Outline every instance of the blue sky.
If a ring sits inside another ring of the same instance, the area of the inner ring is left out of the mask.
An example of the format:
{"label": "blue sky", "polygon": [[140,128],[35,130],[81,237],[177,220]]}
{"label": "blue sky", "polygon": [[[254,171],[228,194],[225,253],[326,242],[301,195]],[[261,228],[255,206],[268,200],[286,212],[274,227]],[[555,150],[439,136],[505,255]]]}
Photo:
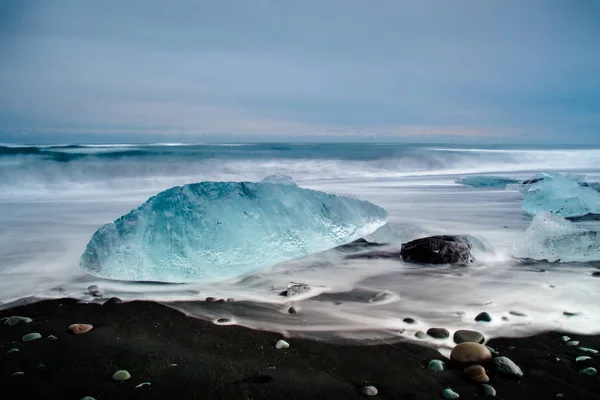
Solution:
{"label": "blue sky", "polygon": [[0,141],[113,141],[293,140],[454,141],[586,143],[600,143],[600,2],[544,0],[464,1],[311,0],[295,1],[120,1],[6,0],[0,3]]}

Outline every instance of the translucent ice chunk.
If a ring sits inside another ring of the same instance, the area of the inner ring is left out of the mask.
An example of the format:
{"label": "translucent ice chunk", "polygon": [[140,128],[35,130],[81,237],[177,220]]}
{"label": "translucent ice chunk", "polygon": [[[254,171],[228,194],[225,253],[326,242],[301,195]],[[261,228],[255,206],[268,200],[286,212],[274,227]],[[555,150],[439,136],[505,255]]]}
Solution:
{"label": "translucent ice chunk", "polygon": [[202,182],[169,189],[149,199],[137,209],[101,228],[94,234],[80,260],[82,269],[94,275],[111,279],[144,281],[183,282],[220,280],[245,274],[276,263],[351,242],[373,232],[386,222],[387,214],[385,210],[369,202],[300,188],[294,185],[283,184],[240,182]]}
{"label": "translucent ice chunk", "polygon": [[517,184],[522,182],[519,180],[507,178],[491,176],[466,176],[456,179],[456,183],[468,186],[475,187],[505,187],[510,184]]}
{"label": "translucent ice chunk", "polygon": [[286,185],[297,186],[294,180],[289,176],[277,173],[277,174],[270,175],[266,177],[262,180],[263,183],[282,184]]}
{"label": "translucent ice chunk", "polygon": [[559,216],[542,210],[536,216],[522,238],[513,245],[513,256],[517,258],[525,258],[539,260],[547,260],[551,262],[583,262],[600,260],[600,234],[574,224]]}
{"label": "translucent ice chunk", "polygon": [[600,213],[600,193],[590,187],[581,186],[581,183],[560,174],[547,175],[533,183],[527,185],[524,192],[524,197],[522,205],[523,210],[532,215],[536,215],[539,211],[549,211],[555,214],[565,217],[575,217]]}

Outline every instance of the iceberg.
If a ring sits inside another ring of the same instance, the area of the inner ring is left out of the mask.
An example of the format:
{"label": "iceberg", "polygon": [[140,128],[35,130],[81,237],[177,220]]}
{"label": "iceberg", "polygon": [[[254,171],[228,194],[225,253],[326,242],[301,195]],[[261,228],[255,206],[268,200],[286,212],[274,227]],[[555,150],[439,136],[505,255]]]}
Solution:
{"label": "iceberg", "polygon": [[555,214],[568,218],[600,213],[600,193],[591,187],[582,186],[581,183],[566,176],[558,174],[545,174],[542,179],[538,179],[533,183],[524,184],[524,197],[522,205],[522,209],[531,215],[535,215],[542,211],[549,211]]}
{"label": "iceberg", "polygon": [[584,262],[600,260],[600,232],[592,231],[572,223],[561,217],[546,211],[538,213],[523,236],[513,247],[513,257],[539,260],[547,260],[551,262]]}
{"label": "iceberg", "polygon": [[175,283],[223,280],[249,273],[282,261],[321,251],[351,242],[373,232],[386,223],[387,213],[384,209],[366,201],[301,188],[289,182],[291,178],[282,183],[256,182],[201,182],[168,189],[149,199],[138,208],[97,230],[92,237],[80,259],[81,268],[92,275],[115,280],[171,282]]}
{"label": "iceberg", "polygon": [[473,187],[505,187],[508,185],[521,183],[521,181],[519,180],[507,178],[491,176],[466,176],[455,179],[455,183]]}

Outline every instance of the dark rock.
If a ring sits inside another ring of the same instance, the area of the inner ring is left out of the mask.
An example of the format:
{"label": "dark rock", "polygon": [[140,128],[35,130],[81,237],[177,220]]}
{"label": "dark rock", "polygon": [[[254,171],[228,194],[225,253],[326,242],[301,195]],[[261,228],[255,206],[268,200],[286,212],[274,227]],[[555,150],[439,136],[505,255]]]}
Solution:
{"label": "dark rock", "polygon": [[108,299],[103,305],[104,308],[109,309],[116,307],[120,304],[124,303],[123,302],[120,298],[116,297],[111,297],[113,298]]}
{"label": "dark rock", "polygon": [[231,319],[227,318],[219,318],[218,320],[217,318],[217,323],[222,324],[230,323],[231,321]]}
{"label": "dark rock", "polygon": [[286,290],[280,293],[281,296],[291,297],[299,294],[304,293],[310,290],[310,286],[306,284],[301,283],[289,282]]}
{"label": "dark rock", "polygon": [[217,303],[225,303],[226,302],[225,299],[220,299],[215,302]]}
{"label": "dark rock", "polygon": [[496,396],[496,391],[492,386],[487,384],[482,384],[481,387],[482,394],[485,396],[489,396],[494,397]]}
{"label": "dark rock", "polygon": [[233,298],[227,298],[227,302],[233,302],[236,300]]}
{"label": "dark rock", "polygon": [[466,238],[460,236],[442,235],[418,239],[402,244],[400,255],[405,262],[409,262],[431,264],[454,264],[465,265],[474,260],[470,252],[472,246]]}
{"label": "dark rock", "polygon": [[524,317],[526,316],[526,314],[519,312],[515,311],[511,311],[508,313],[515,316]]}
{"label": "dark rock", "polygon": [[483,343],[485,339],[484,335],[479,332],[470,330],[459,330],[454,333],[453,337],[454,343],[458,344],[466,342]]}
{"label": "dark rock", "polygon": [[475,317],[475,321],[480,322],[491,322],[492,319],[490,315],[486,312],[482,312]]}
{"label": "dark rock", "polygon": [[580,313],[565,311],[563,313],[564,316],[571,317],[576,316]]}
{"label": "dark rock", "polygon": [[502,356],[493,359],[493,364],[495,365],[496,371],[504,375],[517,378],[521,378],[523,376],[523,372],[521,370],[513,361],[506,357]]}
{"label": "dark rock", "polygon": [[207,303],[211,303],[216,301],[217,299],[214,297],[206,297],[205,302]]}
{"label": "dark rock", "polygon": [[594,277],[600,277],[600,271],[595,271],[597,272],[593,272],[592,275]]}
{"label": "dark rock", "polygon": [[364,249],[383,246],[382,244],[370,242],[363,238],[361,238],[350,243],[336,247],[334,249],[343,252],[350,252],[359,250]]}
{"label": "dark rock", "polygon": [[297,314],[297,310],[293,307],[291,307],[288,309],[288,313],[291,314]]}
{"label": "dark rock", "polygon": [[449,338],[450,334],[448,330],[444,328],[431,328],[427,330],[427,335],[437,339],[444,339]]}
{"label": "dark rock", "polygon": [[415,319],[411,318],[404,318],[403,321],[404,322],[408,324],[412,324],[416,323]]}

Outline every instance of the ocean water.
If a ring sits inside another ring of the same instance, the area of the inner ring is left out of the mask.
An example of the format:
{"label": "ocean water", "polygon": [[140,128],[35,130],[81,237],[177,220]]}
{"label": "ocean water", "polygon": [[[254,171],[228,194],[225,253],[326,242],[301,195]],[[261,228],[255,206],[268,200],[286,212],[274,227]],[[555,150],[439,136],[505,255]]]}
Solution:
{"label": "ocean water", "polygon": [[[118,296],[125,300],[158,300],[200,318],[230,318],[239,325],[278,331],[291,336],[317,337],[329,340],[365,340],[413,337],[415,331],[435,326],[456,329],[478,329],[489,337],[527,335],[552,328],[582,333],[600,333],[600,279],[590,276],[600,264],[571,264],[525,263],[511,258],[511,248],[528,226],[532,218],[521,210],[521,192],[499,188],[471,188],[453,183],[457,177],[473,174],[496,175],[524,180],[539,172],[566,172],[586,175],[589,181],[600,181],[600,149],[522,148],[494,148],[369,144],[160,144],[152,145],[114,145],[0,146],[0,307],[6,307],[20,299],[33,297],[41,299],[69,296],[96,302],[85,288],[96,283],[105,297]],[[78,261],[87,243],[98,227],[130,211],[158,192],[177,185],[202,181],[257,181],[273,173],[289,174],[301,187],[357,197],[384,207],[390,214],[388,229],[372,239],[391,241],[387,248],[398,249],[401,242],[431,234],[472,234],[484,238],[495,252],[481,256],[469,267],[407,265],[401,261],[348,259],[349,251],[333,250],[282,263],[254,274],[215,284],[168,284],[119,282],[92,277],[79,270]],[[278,295],[290,281],[309,284],[314,290],[291,300]],[[237,302],[213,308],[196,301],[208,297],[235,298]],[[475,323],[474,317],[484,310],[493,316],[491,324]],[[580,221],[589,228],[600,229],[599,220]],[[401,321],[408,316],[418,321],[412,326]],[[291,305],[300,312],[296,315],[287,314]]]}

